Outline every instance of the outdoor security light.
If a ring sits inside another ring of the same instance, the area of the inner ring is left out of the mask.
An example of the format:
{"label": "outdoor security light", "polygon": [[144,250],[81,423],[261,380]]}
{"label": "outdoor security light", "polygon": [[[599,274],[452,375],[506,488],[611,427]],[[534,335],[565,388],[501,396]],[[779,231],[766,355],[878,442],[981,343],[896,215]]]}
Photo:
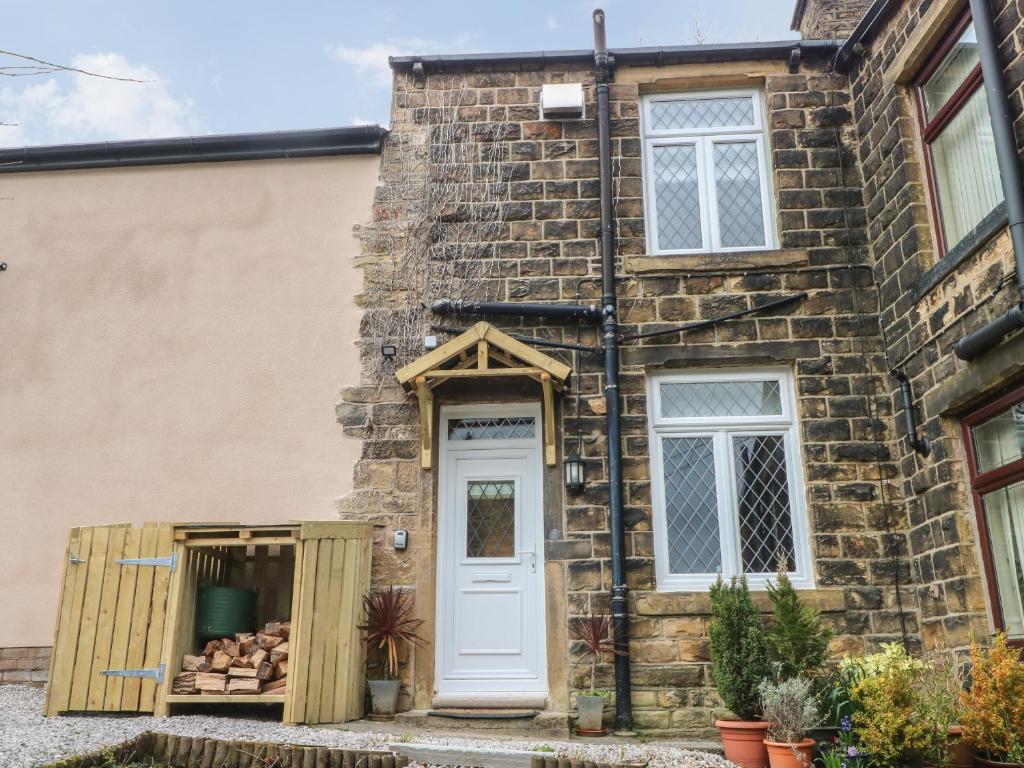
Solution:
{"label": "outdoor security light", "polygon": [[381,354],[385,360],[391,360],[397,356],[397,346],[393,344],[383,344],[381,347]]}
{"label": "outdoor security light", "polygon": [[567,490],[574,493],[581,492],[584,488],[584,463],[576,450],[572,450],[564,460],[565,485]]}

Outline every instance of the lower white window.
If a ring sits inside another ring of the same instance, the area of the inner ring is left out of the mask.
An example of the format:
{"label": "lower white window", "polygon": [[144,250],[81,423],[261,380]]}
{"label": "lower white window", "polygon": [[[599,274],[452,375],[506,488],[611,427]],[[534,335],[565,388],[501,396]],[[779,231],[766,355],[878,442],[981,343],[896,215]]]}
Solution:
{"label": "lower white window", "polygon": [[658,590],[704,590],[719,576],[746,574],[752,588],[763,588],[782,564],[797,588],[811,588],[813,583],[792,374],[784,369],[703,372],[655,376],[648,380],[656,568]]}

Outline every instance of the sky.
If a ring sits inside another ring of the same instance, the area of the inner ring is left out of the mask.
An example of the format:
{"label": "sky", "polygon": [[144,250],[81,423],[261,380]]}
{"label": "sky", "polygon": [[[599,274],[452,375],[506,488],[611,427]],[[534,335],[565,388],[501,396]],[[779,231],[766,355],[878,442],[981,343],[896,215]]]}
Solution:
{"label": "sky", "polygon": [[0,147],[327,127],[388,121],[390,75],[387,62],[388,55],[590,48],[592,44],[591,10],[598,4],[606,10],[609,47],[777,40],[796,37],[788,28],[794,0],[400,0],[294,0],[287,2],[224,0],[1,0],[0,49],[101,74],[144,82],[123,82],[64,72],[11,78],[27,61],[0,54]]}

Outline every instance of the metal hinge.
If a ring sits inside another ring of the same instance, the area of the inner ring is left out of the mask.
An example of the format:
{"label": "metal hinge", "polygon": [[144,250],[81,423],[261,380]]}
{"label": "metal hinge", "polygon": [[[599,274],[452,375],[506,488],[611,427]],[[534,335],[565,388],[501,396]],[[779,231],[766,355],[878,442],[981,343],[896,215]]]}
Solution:
{"label": "metal hinge", "polygon": [[157,668],[130,669],[118,670],[103,670],[100,675],[111,677],[138,678],[153,679],[160,683],[164,682],[165,670],[165,664],[161,663]]}
{"label": "metal hinge", "polygon": [[121,559],[113,561],[117,564],[128,565],[143,565],[161,567],[167,567],[172,571],[176,571],[178,557],[177,553],[172,553],[171,555],[164,557]]}
{"label": "metal hinge", "polygon": [[78,553],[71,553],[69,556],[69,563],[74,565],[81,564],[85,563],[87,560],[79,558]]}

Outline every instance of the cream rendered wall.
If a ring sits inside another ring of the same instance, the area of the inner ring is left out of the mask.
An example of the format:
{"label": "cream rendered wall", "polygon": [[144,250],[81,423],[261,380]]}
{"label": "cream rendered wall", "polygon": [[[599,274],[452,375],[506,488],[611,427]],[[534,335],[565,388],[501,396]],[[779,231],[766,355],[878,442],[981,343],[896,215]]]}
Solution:
{"label": "cream rendered wall", "polygon": [[353,262],[359,252],[352,227],[369,219],[379,157],[353,156],[0,175],[0,224],[8,270],[0,274],[0,508],[0,647],[50,645],[67,531],[71,526],[117,522],[216,520],[254,522],[336,517],[334,499],[348,491],[360,443],[345,439],[333,416],[340,387],[358,383],[358,312],[353,299],[362,282]]}

